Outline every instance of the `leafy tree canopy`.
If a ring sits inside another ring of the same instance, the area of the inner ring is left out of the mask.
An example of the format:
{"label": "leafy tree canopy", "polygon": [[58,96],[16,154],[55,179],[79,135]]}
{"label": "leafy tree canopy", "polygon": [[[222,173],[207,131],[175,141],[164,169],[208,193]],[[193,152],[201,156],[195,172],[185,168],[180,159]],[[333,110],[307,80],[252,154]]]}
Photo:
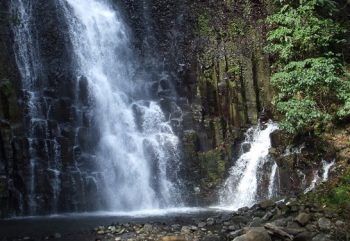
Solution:
{"label": "leafy tree canopy", "polygon": [[337,9],[336,2],[328,0],[301,0],[296,3],[292,1],[280,1],[281,6],[277,12],[268,18],[268,22],[271,27],[267,37],[268,43],[266,50],[274,58],[273,71],[271,81],[276,90],[276,95],[274,101],[276,108],[282,115],[282,126],[288,131],[295,134],[310,131],[319,131],[336,120],[350,115],[350,80],[345,70],[345,64],[342,60],[341,49],[345,41],[344,37],[346,32],[343,26],[332,18]]}

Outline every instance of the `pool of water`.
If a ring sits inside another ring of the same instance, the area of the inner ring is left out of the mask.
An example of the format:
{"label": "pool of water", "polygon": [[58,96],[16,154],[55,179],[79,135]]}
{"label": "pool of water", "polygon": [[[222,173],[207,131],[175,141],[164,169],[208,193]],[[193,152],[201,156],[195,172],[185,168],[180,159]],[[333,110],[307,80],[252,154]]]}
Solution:
{"label": "pool of water", "polygon": [[205,219],[228,211],[213,207],[204,208],[192,207],[184,207],[182,208],[175,208],[151,210],[145,210],[129,212],[105,212],[83,213],[71,213],[47,216],[23,217],[19,217],[0,220],[0,233],[1,241],[6,239],[4,238],[26,237],[24,236],[40,239],[44,237],[59,233],[62,235],[62,240],[90,240],[93,236],[93,230],[95,227],[114,224],[129,223],[165,223],[170,225],[174,223],[185,224],[193,223],[194,220]]}

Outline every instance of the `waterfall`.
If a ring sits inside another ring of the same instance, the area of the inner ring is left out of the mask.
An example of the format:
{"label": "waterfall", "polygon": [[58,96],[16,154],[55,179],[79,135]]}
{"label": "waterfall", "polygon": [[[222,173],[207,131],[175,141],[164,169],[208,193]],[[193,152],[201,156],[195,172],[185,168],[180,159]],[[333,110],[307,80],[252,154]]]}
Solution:
{"label": "waterfall", "polygon": [[[223,187],[219,190],[219,206],[228,207],[232,209],[237,209],[241,207],[253,205],[257,200],[257,193],[259,182],[258,175],[262,168],[263,164],[269,161],[268,151],[271,145],[270,134],[279,128],[276,123],[269,122],[264,130],[261,124],[250,128],[246,133],[245,141],[243,142],[242,146],[250,145],[249,151],[245,152],[241,149],[241,155],[229,172],[229,176],[224,183]],[[274,179],[274,173],[270,178],[271,186],[273,185],[274,181],[271,181],[271,178]],[[269,188],[273,190],[273,187]]]}
{"label": "waterfall", "polygon": [[268,194],[268,198],[271,198],[275,196],[276,194],[276,184],[275,186],[276,180],[276,175],[278,167],[276,163],[274,163],[272,167],[272,169],[271,174],[269,179]]}
{"label": "waterfall", "polygon": [[329,172],[331,167],[335,164],[335,160],[331,161],[333,162],[328,162],[324,160],[322,160],[322,177],[320,177],[318,169],[313,172],[313,178],[309,186],[304,190],[304,194],[305,194],[313,190],[316,186],[322,182],[326,182],[328,179]]}
{"label": "waterfall", "polygon": [[77,81],[83,78],[88,80],[89,96],[92,105],[93,115],[92,122],[97,126],[98,132],[96,139],[96,161],[104,183],[100,185],[100,193],[106,201],[106,209],[111,210],[134,210],[159,208],[180,205],[180,194],[175,181],[179,164],[178,147],[178,139],[164,115],[158,103],[148,97],[147,90],[143,89],[145,80],[133,78],[136,68],[141,68],[137,64],[130,45],[131,38],[127,28],[118,10],[112,8],[107,1],[99,0],[60,0],[59,4],[64,10],[64,14],[69,26],[69,36],[73,46],[73,55],[77,65],[76,75]]}
{"label": "waterfall", "polygon": [[[43,75],[41,71],[42,67],[40,57],[38,50],[38,44],[34,37],[35,33],[34,22],[32,14],[34,7],[32,1],[12,0],[11,4],[12,8],[11,11],[13,15],[18,17],[19,21],[13,23],[14,39],[15,37],[14,48],[17,65],[21,76],[22,84],[22,89],[25,101],[25,121],[27,128],[26,136],[28,144],[29,156],[28,164],[29,173],[25,178],[28,208],[27,213],[33,215],[37,213],[38,205],[38,176],[47,176],[50,180],[50,191],[53,197],[49,202],[49,208],[51,213],[56,213],[58,208],[58,199],[60,191],[60,182],[59,178],[61,162],[60,157],[60,146],[56,138],[51,135],[49,129],[49,101],[43,94],[43,90],[41,80]],[[48,164],[44,167],[42,164],[42,159],[48,160]],[[22,202],[20,209],[23,213],[24,206]],[[19,198],[23,203],[23,192]]]}
{"label": "waterfall", "polygon": [[327,162],[324,160],[322,161],[323,167],[322,181],[324,182],[328,180],[329,172],[331,167],[335,165],[335,160],[334,160],[331,162]]}

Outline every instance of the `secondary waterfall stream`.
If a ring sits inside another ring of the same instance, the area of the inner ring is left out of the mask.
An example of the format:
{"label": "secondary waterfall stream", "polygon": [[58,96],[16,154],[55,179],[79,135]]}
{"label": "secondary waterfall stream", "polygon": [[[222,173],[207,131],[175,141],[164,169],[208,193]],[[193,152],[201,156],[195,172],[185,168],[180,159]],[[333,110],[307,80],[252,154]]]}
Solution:
{"label": "secondary waterfall stream", "polygon": [[[219,191],[219,206],[226,207],[232,209],[237,209],[241,207],[253,205],[257,200],[257,193],[260,182],[258,178],[264,164],[269,161],[268,152],[271,145],[270,134],[279,128],[276,123],[269,122],[264,130],[264,125],[260,124],[247,130],[245,140],[241,145],[241,155],[230,170],[229,172],[229,176],[224,183],[223,187]],[[272,168],[267,192],[267,197],[271,197],[273,194],[277,165],[273,164]],[[245,148],[248,145],[250,151],[246,151]]]}

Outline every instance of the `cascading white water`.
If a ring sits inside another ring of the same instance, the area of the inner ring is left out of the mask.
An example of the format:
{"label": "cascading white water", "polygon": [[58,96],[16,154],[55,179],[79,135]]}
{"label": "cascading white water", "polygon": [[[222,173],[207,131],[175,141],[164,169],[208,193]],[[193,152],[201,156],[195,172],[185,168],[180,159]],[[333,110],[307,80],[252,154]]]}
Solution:
{"label": "cascading white water", "polygon": [[[28,128],[27,137],[29,148],[29,161],[30,171],[29,175],[25,181],[27,185],[26,188],[28,191],[28,214],[33,215],[37,213],[37,175],[43,172],[51,173],[53,177],[50,184],[53,197],[50,203],[50,212],[57,213],[58,196],[60,191],[60,182],[59,178],[60,170],[60,147],[55,137],[51,137],[48,130],[49,121],[48,112],[48,105],[45,98],[42,93],[42,86],[39,80],[42,75],[41,71],[42,69],[37,41],[33,37],[34,27],[33,15],[32,17],[33,6],[31,1],[16,0],[12,0],[11,5],[11,11],[13,16],[17,16],[18,20],[13,22],[12,28],[14,32],[14,50],[17,64],[21,77],[23,91],[26,101],[25,121]],[[39,157],[39,151],[37,147],[42,140],[44,143],[45,156],[49,161],[46,170],[37,171],[42,167],[38,167]],[[52,147],[54,153],[51,152],[49,147]],[[23,206],[19,208],[23,213]],[[23,196],[19,197],[23,202]],[[22,202],[21,206],[25,205]]]}
{"label": "cascading white water", "polygon": [[323,167],[322,181],[324,182],[328,180],[329,172],[331,168],[331,167],[335,165],[335,160],[334,160],[331,162],[327,162],[324,160],[322,161]]}
{"label": "cascading white water", "polygon": [[237,209],[241,207],[253,205],[256,200],[256,198],[258,187],[258,171],[267,160],[268,162],[268,152],[271,145],[270,134],[279,128],[276,123],[269,122],[264,130],[260,124],[249,129],[246,134],[246,138],[244,144],[250,143],[250,150],[241,155],[229,172],[229,176],[222,187],[219,192],[219,206],[226,207],[232,209]]}
{"label": "cascading white water", "polygon": [[[32,46],[34,45],[32,37],[29,26],[31,22],[31,14],[28,12],[31,11],[32,7],[30,3],[26,4],[21,0],[17,0],[12,2],[11,6],[13,7],[12,12],[16,12],[19,16],[18,16],[21,21],[21,27],[17,22],[14,28],[15,44],[14,46],[16,55],[16,60],[20,74],[21,74],[22,84],[24,90],[28,90],[28,116],[30,119],[30,123],[32,123],[32,118],[36,116],[37,112],[35,107],[36,94],[33,90],[33,87],[37,78],[37,69],[35,65],[34,65],[36,57],[34,56],[35,52],[33,50]],[[36,161],[34,157],[30,157],[30,175],[29,200],[30,212],[31,214],[35,212],[36,205],[35,200],[35,172]],[[31,124],[29,134],[29,150],[33,149],[32,132],[33,129]]]}
{"label": "cascading white water", "polygon": [[[130,39],[127,28],[123,22],[119,13],[109,5],[108,1],[100,0],[60,0],[60,4],[63,8],[68,21],[70,38],[73,44],[74,56],[78,66],[77,78],[87,78],[90,96],[93,104],[95,118],[99,131],[99,135],[96,140],[98,146],[97,157],[104,181],[103,191],[104,199],[107,199],[107,210],[131,210],[150,209],[180,205],[178,189],[169,177],[176,174],[179,159],[177,151],[178,139],[166,119],[159,105],[154,101],[146,101],[147,96],[139,91],[143,86],[142,82],[133,80],[134,64],[134,57],[129,45]],[[172,168],[171,173],[168,168]]]}
{"label": "cascading white water", "polygon": [[268,194],[268,198],[270,198],[274,197],[275,194],[276,196],[276,184],[275,186],[276,180],[276,174],[278,170],[278,166],[275,162],[272,167],[272,169],[271,174],[269,179]]}
{"label": "cascading white water", "polygon": [[326,182],[328,180],[329,172],[332,166],[335,165],[335,160],[331,161],[333,162],[328,162],[324,160],[322,160],[322,168],[323,174],[322,172],[322,177],[320,177],[319,172],[318,170],[314,171],[313,176],[313,178],[310,184],[304,191],[304,193],[307,193],[313,190],[318,184],[322,182]]}

